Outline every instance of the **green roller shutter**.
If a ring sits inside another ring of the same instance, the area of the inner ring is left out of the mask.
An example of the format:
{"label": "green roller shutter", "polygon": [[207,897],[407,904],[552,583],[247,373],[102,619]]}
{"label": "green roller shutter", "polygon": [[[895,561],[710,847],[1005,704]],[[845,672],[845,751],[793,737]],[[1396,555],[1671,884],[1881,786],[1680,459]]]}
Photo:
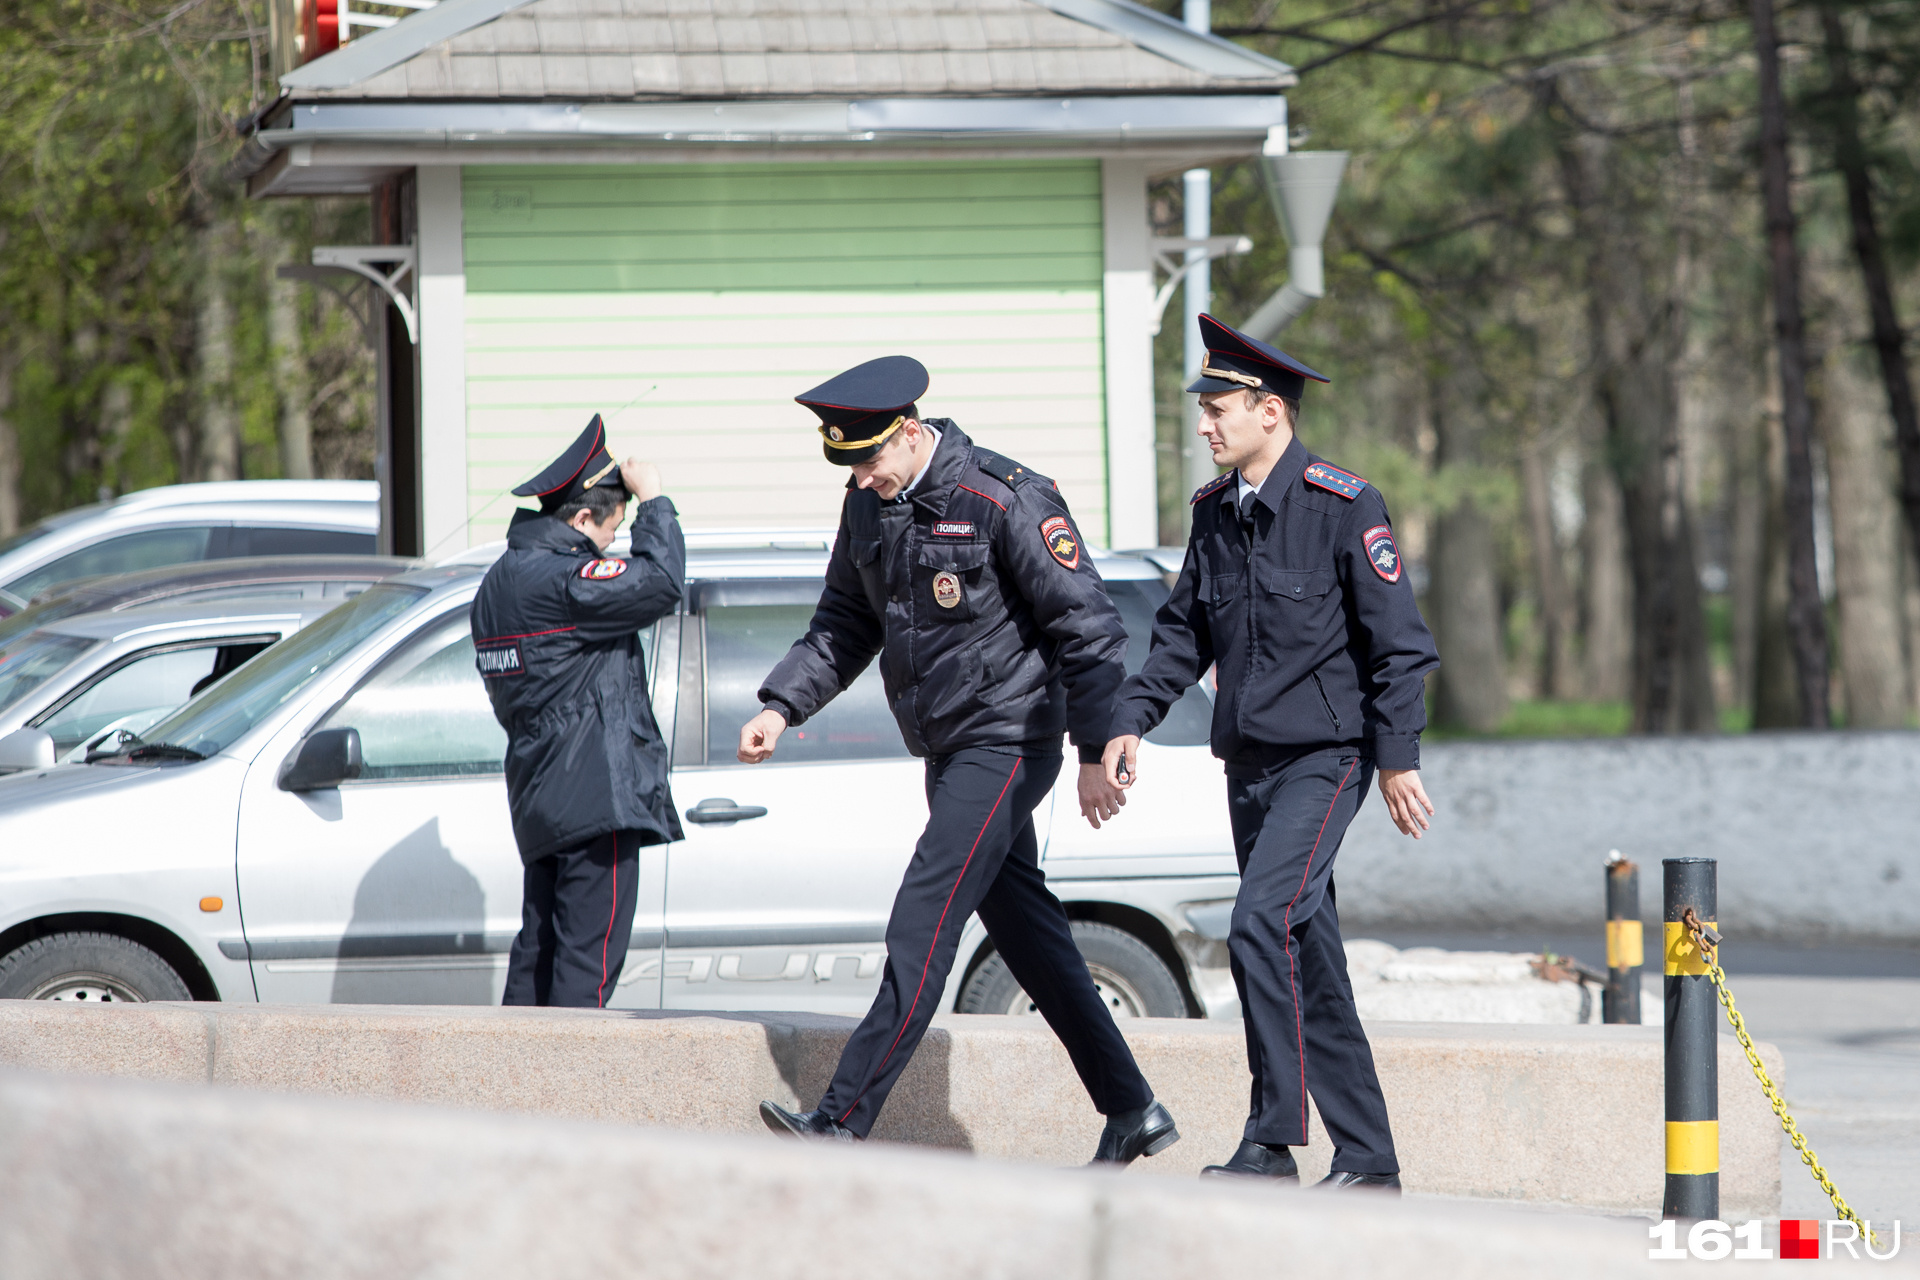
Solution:
{"label": "green roller shutter", "polygon": [[689,527],[832,525],[844,476],[822,462],[812,417],[791,396],[855,362],[898,351],[919,358],[933,373],[923,412],[955,418],[976,439],[1057,480],[1092,539],[1105,529],[1100,173],[1097,161],[934,163],[538,166],[467,167],[464,171],[470,506],[474,541],[499,536],[514,502],[502,494],[541,465],[597,411],[608,417],[614,449],[655,458]]}

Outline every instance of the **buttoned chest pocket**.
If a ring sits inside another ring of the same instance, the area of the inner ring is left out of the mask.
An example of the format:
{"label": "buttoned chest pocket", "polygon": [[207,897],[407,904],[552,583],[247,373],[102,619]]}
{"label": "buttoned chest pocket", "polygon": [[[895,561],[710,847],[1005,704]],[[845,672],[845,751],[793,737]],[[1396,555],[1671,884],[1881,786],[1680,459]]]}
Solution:
{"label": "buttoned chest pocket", "polygon": [[990,557],[990,546],[985,543],[963,543],[945,544],[935,542],[922,545],[917,558],[914,585],[919,614],[936,622],[970,621],[979,615],[986,589],[985,569]]}
{"label": "buttoned chest pocket", "polygon": [[1312,613],[1325,607],[1336,584],[1334,570],[1328,569],[1298,570],[1271,569],[1264,571],[1261,580],[1268,598],[1276,602],[1277,607],[1285,608],[1290,604]]}
{"label": "buttoned chest pocket", "polygon": [[1237,615],[1242,607],[1243,577],[1237,573],[1222,573],[1208,574],[1203,572],[1199,581],[1199,600],[1216,629],[1226,618]]}

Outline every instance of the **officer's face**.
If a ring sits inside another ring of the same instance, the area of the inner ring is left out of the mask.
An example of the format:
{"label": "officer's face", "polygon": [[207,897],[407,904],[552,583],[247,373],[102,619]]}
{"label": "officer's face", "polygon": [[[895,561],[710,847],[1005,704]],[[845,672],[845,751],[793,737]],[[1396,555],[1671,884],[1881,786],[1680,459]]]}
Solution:
{"label": "officer's face", "polygon": [[[1243,466],[1271,449],[1287,419],[1283,403],[1277,396],[1267,396],[1257,408],[1249,406],[1247,392],[1234,389],[1200,395],[1197,431],[1207,441],[1216,465],[1232,467]],[[1276,440],[1283,449],[1288,440]]]}
{"label": "officer's face", "polygon": [[603,525],[593,520],[591,510],[583,507],[577,511],[569,523],[574,528],[583,533],[602,551],[612,544],[620,526],[625,520],[627,507],[624,501]]}
{"label": "officer's face", "polygon": [[925,461],[923,445],[931,439],[917,421],[909,420],[881,448],[875,456],[851,467],[858,488],[872,490],[883,500],[893,498],[912,481]]}

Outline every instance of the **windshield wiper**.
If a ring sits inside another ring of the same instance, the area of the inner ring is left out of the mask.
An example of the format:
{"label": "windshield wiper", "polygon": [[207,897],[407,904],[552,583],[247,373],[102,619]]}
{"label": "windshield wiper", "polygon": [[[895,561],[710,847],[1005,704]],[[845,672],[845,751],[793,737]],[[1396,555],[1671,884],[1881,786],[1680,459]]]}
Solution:
{"label": "windshield wiper", "polygon": [[176,760],[192,762],[207,759],[206,754],[191,748],[168,743],[144,743],[136,737],[113,750],[88,752],[86,763],[101,763],[109,760],[140,761]]}

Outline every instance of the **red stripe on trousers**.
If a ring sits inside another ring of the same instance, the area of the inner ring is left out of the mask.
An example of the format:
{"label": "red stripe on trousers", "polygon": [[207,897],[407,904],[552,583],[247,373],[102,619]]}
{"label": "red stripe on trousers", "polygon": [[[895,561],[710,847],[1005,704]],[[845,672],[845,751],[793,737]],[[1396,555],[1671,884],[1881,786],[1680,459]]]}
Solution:
{"label": "red stripe on trousers", "polygon": [[[1288,945],[1291,990],[1295,1007],[1297,1056],[1300,1066],[1300,1078],[1302,1133],[1304,1142],[1307,1123],[1307,1090],[1304,1065],[1304,1041],[1300,994],[1293,946]],[[1338,785],[1314,842],[1300,885],[1283,918],[1283,935],[1291,944],[1290,925],[1291,912],[1303,892],[1309,876],[1312,862],[1338,799],[1358,762],[1357,757]]]}
{"label": "red stripe on trousers", "polygon": [[618,911],[618,857],[619,839],[617,833],[613,836],[615,857],[612,866],[612,902],[608,927],[603,941],[602,962],[602,978],[597,991],[597,1007],[604,1008],[604,990],[607,980],[607,964],[611,935]]}
{"label": "red stripe on trousers", "polygon": [[940,934],[954,898],[975,853],[998,808],[1018,771],[1020,762],[1017,758],[1015,765],[980,830],[943,907],[914,996],[900,1029],[881,1062],[871,1074],[868,1085],[840,1119],[842,1123],[852,1114],[875,1078],[881,1073],[910,1023],[925,984]]}

